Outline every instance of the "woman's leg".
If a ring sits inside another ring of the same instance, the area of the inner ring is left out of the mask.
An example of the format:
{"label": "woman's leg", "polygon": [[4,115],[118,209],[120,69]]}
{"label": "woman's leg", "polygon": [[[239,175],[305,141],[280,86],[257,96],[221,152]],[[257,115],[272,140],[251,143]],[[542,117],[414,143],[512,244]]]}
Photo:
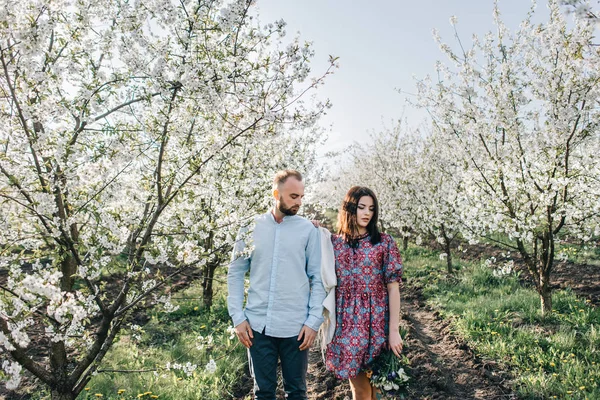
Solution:
{"label": "woman's leg", "polygon": [[360,372],[357,377],[349,380],[353,396],[353,400],[372,400],[375,392],[374,391],[370,384],[370,380],[369,379],[364,372]]}
{"label": "woman's leg", "polygon": [[[377,394],[380,393],[380,389],[376,388],[377,387],[372,387],[372,389],[371,400],[378,400]],[[381,399],[381,397],[378,398]]]}

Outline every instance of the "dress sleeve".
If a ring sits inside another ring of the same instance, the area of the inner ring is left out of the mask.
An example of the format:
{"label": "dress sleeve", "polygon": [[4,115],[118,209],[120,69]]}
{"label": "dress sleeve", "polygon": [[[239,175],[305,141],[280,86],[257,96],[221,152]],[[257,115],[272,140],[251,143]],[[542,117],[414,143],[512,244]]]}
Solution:
{"label": "dress sleeve", "polygon": [[384,264],[384,280],[385,284],[396,282],[400,282],[402,277],[403,272],[403,268],[402,259],[396,243],[391,236],[385,234],[385,241],[383,244],[385,245]]}

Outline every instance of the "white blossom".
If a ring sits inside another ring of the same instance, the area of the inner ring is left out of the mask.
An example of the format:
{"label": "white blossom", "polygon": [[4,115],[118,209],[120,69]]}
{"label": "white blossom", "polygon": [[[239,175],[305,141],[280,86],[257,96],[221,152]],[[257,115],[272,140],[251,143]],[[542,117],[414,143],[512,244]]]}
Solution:
{"label": "white blossom", "polygon": [[3,361],[2,368],[5,372],[8,377],[8,379],[5,385],[8,390],[12,390],[16,389],[19,385],[21,380],[21,373],[22,367],[16,362]]}
{"label": "white blossom", "polygon": [[214,374],[217,368],[217,365],[215,361],[211,358],[209,362],[205,365],[205,371],[210,374]]}

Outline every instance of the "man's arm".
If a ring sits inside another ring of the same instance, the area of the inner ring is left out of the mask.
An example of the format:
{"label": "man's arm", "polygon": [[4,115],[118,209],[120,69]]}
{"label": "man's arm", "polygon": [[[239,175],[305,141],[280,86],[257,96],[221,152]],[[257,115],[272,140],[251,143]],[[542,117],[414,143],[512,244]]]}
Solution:
{"label": "man's arm", "polygon": [[246,229],[240,229],[233,250],[231,262],[229,266],[227,279],[228,291],[227,301],[229,314],[232,318],[236,334],[241,343],[247,348],[251,348],[253,336],[250,325],[245,316],[243,311],[244,289],[244,283],[245,275],[250,267],[250,256],[243,254],[246,246],[243,238],[247,231]]}
{"label": "man's arm", "polygon": [[246,320],[243,310],[244,292],[244,283],[245,275],[250,267],[250,257],[243,254],[246,246],[243,237],[245,233],[245,229],[241,229],[239,232],[235,242],[231,261],[229,265],[227,279],[228,294],[227,301],[228,311],[233,321],[235,327]]}

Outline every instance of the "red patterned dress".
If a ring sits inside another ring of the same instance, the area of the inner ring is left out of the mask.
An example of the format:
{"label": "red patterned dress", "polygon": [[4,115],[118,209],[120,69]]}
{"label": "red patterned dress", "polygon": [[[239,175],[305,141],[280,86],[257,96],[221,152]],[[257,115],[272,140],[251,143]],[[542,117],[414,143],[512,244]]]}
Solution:
{"label": "red patterned dress", "polygon": [[327,346],[326,357],[327,370],[333,371],[338,378],[343,379],[353,378],[381,352],[387,340],[389,320],[389,305],[387,283],[400,281],[403,269],[400,253],[393,238],[387,234],[381,234],[381,241],[373,246],[370,241],[370,236],[366,236],[358,240],[357,247],[353,248],[338,235],[331,235],[335,258],[335,267],[337,279],[336,296],[336,328],[332,342]]}

